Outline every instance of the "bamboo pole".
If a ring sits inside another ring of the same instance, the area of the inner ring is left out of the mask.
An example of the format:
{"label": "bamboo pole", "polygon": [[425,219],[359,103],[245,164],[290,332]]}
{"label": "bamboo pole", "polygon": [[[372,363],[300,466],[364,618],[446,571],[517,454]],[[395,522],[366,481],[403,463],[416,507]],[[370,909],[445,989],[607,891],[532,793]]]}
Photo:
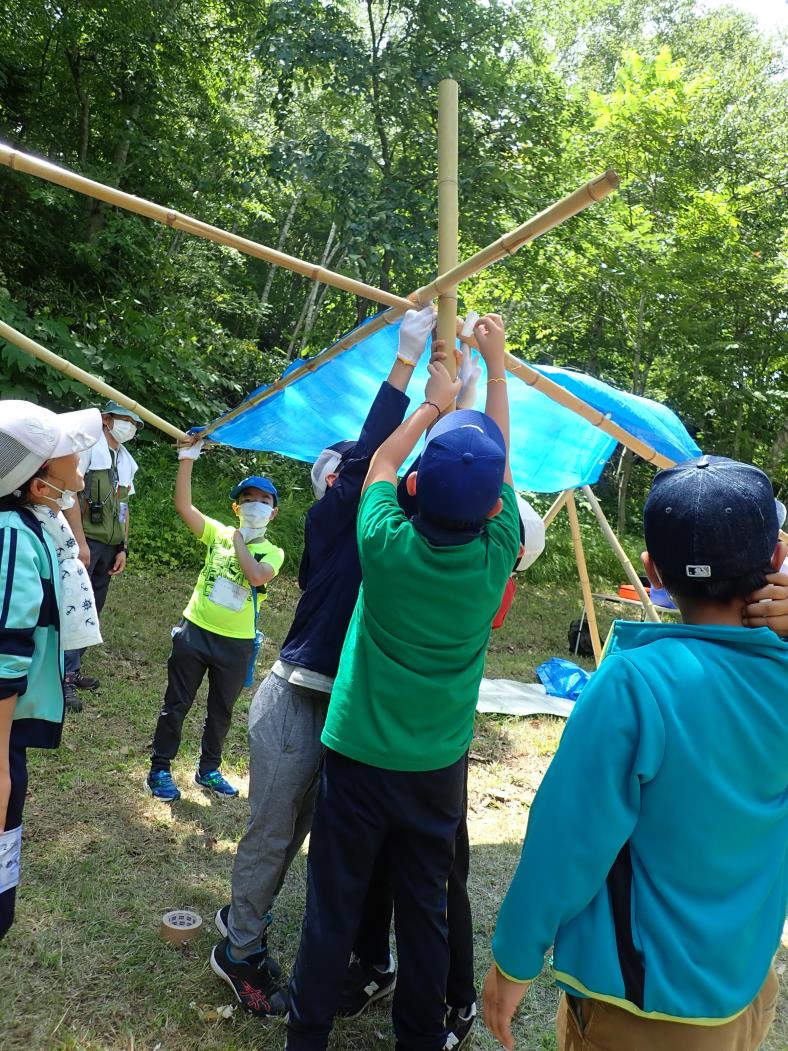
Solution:
{"label": "bamboo pole", "polygon": [[602,653],[602,647],[599,634],[592,594],[574,497],[573,490],[566,490],[566,505],[570,523],[570,528],[583,597],[585,611],[590,633],[595,662],[598,668],[601,661]]}
{"label": "bamboo pole", "polygon": [[543,523],[546,530],[552,523],[566,502],[566,492],[561,492],[556,498],[551,506],[543,517]]}
{"label": "bamboo pole", "polygon": [[[459,264],[453,273],[463,280],[508,254],[512,254],[526,242],[534,239],[594,203],[603,199],[618,186],[618,177],[614,171],[610,171],[594,179],[467,260]],[[402,310],[392,309],[380,314],[347,333],[315,359],[308,360],[265,389],[245,400],[207,428],[207,433],[211,433],[220,426],[285,389],[309,373],[321,368],[340,354],[400,318]],[[443,288],[451,285],[451,274],[445,274],[407,296],[409,307],[419,307],[432,301]],[[542,388],[546,393],[549,386],[569,399],[574,397],[531,369],[529,385],[543,384]],[[507,355],[507,368],[515,374],[521,369],[530,369],[512,356]],[[652,460],[657,454],[641,442],[640,447],[648,451],[644,457]],[[603,419],[602,415],[586,405],[587,413]],[[458,320],[455,334],[460,335],[462,325]],[[617,434],[626,435],[622,428],[617,428]],[[578,405],[585,405],[578,399],[574,399]],[[499,246],[498,254],[491,252]],[[637,443],[637,439],[631,437],[632,443]],[[616,438],[626,444],[623,437]],[[471,337],[467,342],[475,344]],[[505,241],[508,247],[501,247]]]}
{"label": "bamboo pole", "polygon": [[103,396],[133,411],[144,420],[176,440],[186,440],[186,434],[115,388],[57,355],[0,320],[0,337],[36,358],[84,384]]}
{"label": "bamboo pole", "polygon": [[[457,268],[458,259],[458,83],[451,79],[444,79],[438,83],[438,273],[443,274]],[[447,349],[455,345],[457,322],[457,283],[442,289],[438,300],[437,338],[446,342]],[[445,362],[446,366],[452,377],[456,376],[457,367],[454,354],[448,353]]]}
{"label": "bamboo pole", "polygon": [[604,535],[620,562],[630,582],[635,589],[644,608],[647,619],[651,621],[659,622],[660,618],[638,575],[615,533],[612,529],[597,498],[589,485],[584,485],[582,490],[596,517]]}
{"label": "bamboo pole", "polygon": [[286,268],[314,280],[394,308],[401,312],[413,306],[426,305],[430,300],[416,298],[412,301],[309,262],[304,261],[262,244],[229,232],[195,218],[89,179],[0,143],[0,162],[17,171],[37,176],[48,181],[151,219],[171,227],[235,249],[243,253]]}
{"label": "bamboo pole", "polygon": [[506,368],[510,373],[583,418],[615,439],[643,459],[656,466],[662,468],[675,466],[676,461],[659,453],[649,445],[627,431],[608,417],[527,364],[507,352],[506,356]]}

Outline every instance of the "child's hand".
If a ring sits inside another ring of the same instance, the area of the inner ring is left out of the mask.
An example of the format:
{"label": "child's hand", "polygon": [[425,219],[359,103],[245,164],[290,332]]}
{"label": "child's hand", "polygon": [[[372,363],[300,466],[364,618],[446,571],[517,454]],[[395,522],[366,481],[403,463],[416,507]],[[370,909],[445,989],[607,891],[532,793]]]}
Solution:
{"label": "child's hand", "polygon": [[521,983],[512,981],[504,977],[494,962],[485,979],[483,990],[484,1018],[485,1024],[495,1038],[509,1051],[513,1051],[515,1045],[511,1029],[511,1024],[514,1014],[530,983]]}
{"label": "child's hand", "polygon": [[505,341],[505,330],[502,318],[496,314],[487,314],[478,320],[474,328],[474,333],[482,356],[490,373],[492,365],[496,371],[503,369]]}
{"label": "child's hand", "polygon": [[399,331],[398,358],[415,367],[424,351],[427,339],[433,327],[435,319],[434,311],[431,305],[417,311],[412,309],[405,312]]}
{"label": "child's hand", "polygon": [[473,409],[476,401],[478,380],[481,374],[481,368],[478,354],[472,354],[470,347],[464,343],[458,374],[462,385],[457,400],[457,409]]}
{"label": "child's hand", "polygon": [[199,458],[205,443],[204,439],[193,438],[189,440],[188,444],[181,445],[178,450],[178,456],[179,460],[184,460],[189,459],[194,461]]}
{"label": "child's hand", "polygon": [[441,361],[431,361],[428,366],[429,377],[425,389],[425,401],[434,404],[442,413],[452,405],[461,388],[461,381],[452,379],[445,366]]}
{"label": "child's hand", "polygon": [[768,627],[781,636],[788,636],[788,575],[781,573],[772,573],[767,576],[767,585],[748,597],[748,604],[743,608],[742,617],[744,625],[750,627]]}

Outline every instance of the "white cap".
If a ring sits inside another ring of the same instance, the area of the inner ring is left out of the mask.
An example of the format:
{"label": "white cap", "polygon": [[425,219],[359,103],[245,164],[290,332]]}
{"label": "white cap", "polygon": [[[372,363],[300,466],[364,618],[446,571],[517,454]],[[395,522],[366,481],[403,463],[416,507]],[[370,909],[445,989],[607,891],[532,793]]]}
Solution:
{"label": "white cap", "polygon": [[31,479],[48,460],[88,449],[97,442],[102,432],[102,419],[99,410],[94,408],[58,414],[28,401],[0,400],[0,497],[8,496]]}
{"label": "white cap", "polygon": [[325,494],[327,486],[327,476],[336,472],[342,459],[354,446],[355,442],[351,440],[344,440],[326,448],[320,453],[311,470],[311,479],[313,491],[316,499],[321,499]]}
{"label": "white cap", "polygon": [[517,494],[516,499],[525,534],[525,548],[524,553],[515,567],[515,571],[523,571],[532,565],[544,551],[545,545],[545,528],[542,518],[524,498]]}

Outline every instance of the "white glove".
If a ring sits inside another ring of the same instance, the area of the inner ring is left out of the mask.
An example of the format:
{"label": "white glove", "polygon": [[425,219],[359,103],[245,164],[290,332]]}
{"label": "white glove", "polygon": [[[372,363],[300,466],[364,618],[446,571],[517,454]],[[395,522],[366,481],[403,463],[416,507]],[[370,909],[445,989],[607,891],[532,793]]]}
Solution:
{"label": "white glove", "polygon": [[205,443],[205,439],[201,439],[190,445],[184,445],[179,448],[178,455],[178,460],[195,460],[199,458]]}
{"label": "white glove", "polygon": [[414,367],[416,366],[426,346],[426,342],[434,325],[435,315],[432,306],[428,305],[419,311],[411,309],[406,311],[400,325],[399,336],[398,357]]}
{"label": "white glove", "polygon": [[470,347],[462,343],[462,357],[458,373],[458,378],[462,384],[457,401],[457,409],[473,409],[476,402],[478,380],[481,374],[480,357],[479,353],[472,353]]}

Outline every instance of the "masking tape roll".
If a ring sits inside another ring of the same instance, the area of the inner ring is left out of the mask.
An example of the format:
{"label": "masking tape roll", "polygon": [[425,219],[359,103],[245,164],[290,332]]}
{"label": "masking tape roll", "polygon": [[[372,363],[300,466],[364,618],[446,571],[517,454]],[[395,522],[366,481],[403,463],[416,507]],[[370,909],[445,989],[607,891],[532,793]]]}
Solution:
{"label": "masking tape roll", "polygon": [[199,914],[191,910],[185,909],[171,910],[163,915],[160,927],[160,934],[163,939],[174,945],[181,945],[198,936],[202,929],[203,921]]}

